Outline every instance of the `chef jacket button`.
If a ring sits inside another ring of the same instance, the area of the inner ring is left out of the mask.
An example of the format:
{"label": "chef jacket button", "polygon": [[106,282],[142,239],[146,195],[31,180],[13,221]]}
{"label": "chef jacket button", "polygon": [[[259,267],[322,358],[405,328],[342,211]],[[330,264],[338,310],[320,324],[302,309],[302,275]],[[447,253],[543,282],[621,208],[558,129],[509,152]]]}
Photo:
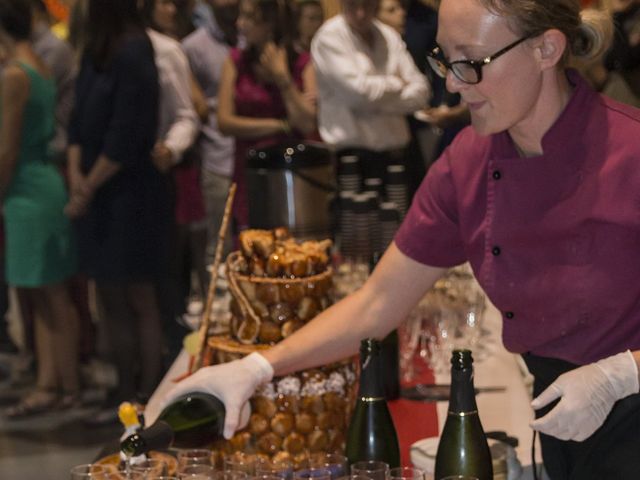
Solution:
{"label": "chef jacket button", "polygon": [[504,312],[506,313],[504,314],[507,319],[513,319],[514,317],[514,313],[511,311],[506,311],[508,312]]}
{"label": "chef jacket button", "polygon": [[501,248],[498,246],[494,246],[492,249],[492,254],[495,256],[497,256],[501,254]]}
{"label": "chef jacket button", "polygon": [[500,171],[498,170],[494,170],[492,174],[493,179],[496,180],[500,180],[502,176]]}

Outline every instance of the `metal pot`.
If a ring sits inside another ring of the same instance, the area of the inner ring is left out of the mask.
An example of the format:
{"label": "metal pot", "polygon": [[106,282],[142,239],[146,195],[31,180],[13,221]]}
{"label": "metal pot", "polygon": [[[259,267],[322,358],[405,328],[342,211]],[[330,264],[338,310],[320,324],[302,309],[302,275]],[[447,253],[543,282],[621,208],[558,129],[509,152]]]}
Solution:
{"label": "metal pot", "polygon": [[252,150],[248,151],[246,172],[249,203],[249,224],[251,228],[263,228],[268,229],[280,226],[287,226],[295,237],[306,238],[326,238],[331,236],[331,222],[330,207],[335,191],[333,164],[331,150],[319,143],[297,143]]}

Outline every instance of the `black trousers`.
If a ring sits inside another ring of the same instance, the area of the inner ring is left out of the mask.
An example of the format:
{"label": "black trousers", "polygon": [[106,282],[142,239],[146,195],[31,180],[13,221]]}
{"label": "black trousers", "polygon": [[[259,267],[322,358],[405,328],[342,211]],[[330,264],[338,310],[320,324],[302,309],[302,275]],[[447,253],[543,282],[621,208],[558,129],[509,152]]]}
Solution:
{"label": "black trousers", "polygon": [[[551,436],[540,434],[543,461],[547,472],[551,480],[623,480],[640,479],[640,394],[635,394],[617,402],[603,425],[589,438],[583,442],[563,441]],[[579,366],[560,360],[531,355],[527,353],[522,356],[534,378],[534,397],[538,395],[545,389],[561,374],[574,369]],[[536,418],[543,416],[553,408],[557,402],[552,404],[536,412]]]}

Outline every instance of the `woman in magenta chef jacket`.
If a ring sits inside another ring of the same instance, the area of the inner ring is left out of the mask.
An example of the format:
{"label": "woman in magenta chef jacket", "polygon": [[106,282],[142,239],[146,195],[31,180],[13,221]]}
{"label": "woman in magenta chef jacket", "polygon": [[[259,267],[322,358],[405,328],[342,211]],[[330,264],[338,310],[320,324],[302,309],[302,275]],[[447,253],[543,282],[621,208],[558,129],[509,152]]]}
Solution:
{"label": "woman in magenta chef jacket", "polygon": [[545,467],[553,480],[640,478],[640,401],[637,364],[640,358],[640,112],[599,95],[568,64],[573,60],[587,59],[606,49],[611,33],[610,21],[602,12],[580,12],[579,0],[442,0],[439,13],[438,47],[430,56],[431,66],[446,79],[448,90],[460,94],[470,111],[472,126],[462,131],[429,171],[396,238],[363,288],[318,316],[310,324],[270,350],[225,365],[205,368],[177,386],[167,400],[186,390],[205,390],[220,396],[227,406],[226,436],[238,428],[238,413],[257,385],[277,375],[334,361],[355,352],[361,337],[383,337],[403,319],[446,268],[469,261],[479,282],[503,315],[503,341],[508,350],[522,354],[535,378],[533,407],[537,418],[531,426],[541,434]]}

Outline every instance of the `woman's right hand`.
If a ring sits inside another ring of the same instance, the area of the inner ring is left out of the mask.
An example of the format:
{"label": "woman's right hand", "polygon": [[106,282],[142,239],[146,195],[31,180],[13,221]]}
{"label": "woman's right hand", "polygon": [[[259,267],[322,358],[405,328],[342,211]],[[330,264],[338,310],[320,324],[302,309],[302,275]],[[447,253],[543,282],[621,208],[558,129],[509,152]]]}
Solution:
{"label": "woman's right hand", "polygon": [[225,406],[225,414],[224,437],[230,439],[238,428],[242,428],[249,421],[246,414],[241,422],[241,411],[258,386],[271,380],[274,372],[270,363],[260,353],[254,352],[244,358],[227,363],[208,367],[203,367],[173,387],[160,401],[157,410],[150,405],[145,411],[145,421],[148,425],[152,424],[163,409],[179,397],[192,392],[201,392],[210,394],[221,400]]}

